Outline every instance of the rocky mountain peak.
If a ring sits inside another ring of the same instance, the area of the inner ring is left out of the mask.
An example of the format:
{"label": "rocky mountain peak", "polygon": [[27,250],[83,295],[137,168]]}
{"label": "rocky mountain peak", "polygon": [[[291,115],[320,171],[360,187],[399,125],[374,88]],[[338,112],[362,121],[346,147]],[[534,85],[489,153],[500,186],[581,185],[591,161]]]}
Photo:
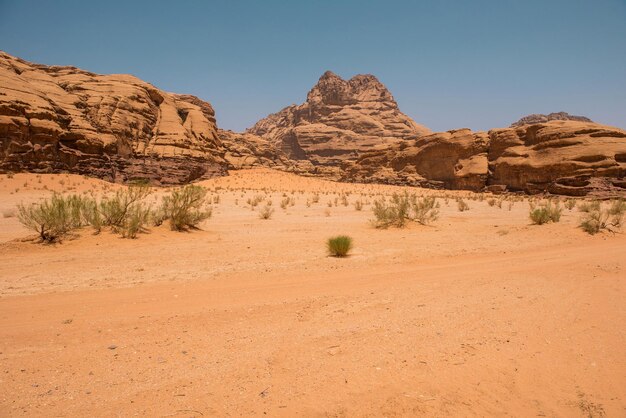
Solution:
{"label": "rocky mountain peak", "polygon": [[357,75],[346,81],[331,71],[326,71],[320,78],[317,83],[310,91],[307,96],[307,102],[312,105],[331,105],[342,106],[353,105],[359,102],[383,102],[390,107],[397,108],[397,105],[391,94],[383,84],[374,76],[369,74],[361,75]]}

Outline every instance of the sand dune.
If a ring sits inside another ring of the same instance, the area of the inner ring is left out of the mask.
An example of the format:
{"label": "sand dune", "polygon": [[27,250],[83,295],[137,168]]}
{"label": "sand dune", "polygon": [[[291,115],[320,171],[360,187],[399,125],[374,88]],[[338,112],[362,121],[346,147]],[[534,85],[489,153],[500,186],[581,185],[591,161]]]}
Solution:
{"label": "sand dune", "polygon": [[[459,213],[454,196],[476,196],[466,192],[450,192],[447,206],[442,196],[440,218],[430,226],[412,225],[404,229],[377,230],[370,225],[371,204],[356,212],[352,202],[407,189],[380,185],[341,184],[263,169],[240,171],[201,183],[220,199],[201,230],[177,234],[164,225],[131,241],[107,232],[95,236],[88,228],[59,244],[43,245],[22,239],[30,235],[10,211],[20,202],[33,202],[56,191],[103,193],[121,186],[73,175],[0,174],[0,299],[0,416],[389,416],[624,416],[626,412],[625,258],[626,238],[623,233],[589,236],[577,227],[579,212],[565,210],[560,223],[537,226],[529,224],[527,200],[503,203],[501,208],[466,198],[471,210]],[[356,243],[352,255],[344,260],[326,256],[324,239],[339,232],[351,235]],[[262,220],[246,203],[247,198],[267,193],[276,209],[272,219]],[[284,194],[295,199],[295,206],[279,207]],[[349,193],[347,206],[334,203],[341,193]],[[422,194],[442,194],[432,190],[409,189]],[[310,202],[319,192],[319,203]]]}

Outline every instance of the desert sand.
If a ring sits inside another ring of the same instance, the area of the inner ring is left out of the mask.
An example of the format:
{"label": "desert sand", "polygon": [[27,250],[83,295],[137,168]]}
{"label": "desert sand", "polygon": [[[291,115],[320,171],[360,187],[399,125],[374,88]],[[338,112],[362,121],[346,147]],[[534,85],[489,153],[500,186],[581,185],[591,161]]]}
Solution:
{"label": "desert sand", "polygon": [[[106,231],[96,236],[88,228],[56,245],[43,245],[24,238],[33,236],[16,219],[14,206],[50,196],[52,191],[102,194],[121,186],[75,175],[0,174],[0,416],[153,416],[157,417],[244,416],[484,416],[626,417],[626,237],[623,233],[590,235],[577,228],[579,212],[565,209],[559,224],[530,225],[528,198],[492,207],[469,192],[443,192],[379,185],[342,184],[264,169],[233,171],[230,176],[203,181],[215,200],[212,217],[198,230],[179,234],[162,225],[132,241]],[[371,204],[355,211],[354,200],[372,201],[378,195],[404,190],[441,195],[441,216],[432,225],[382,230],[371,227]],[[356,246],[348,258],[333,258],[326,255],[325,240],[335,234],[349,234]],[[259,194],[270,197],[276,212],[265,221],[245,201]],[[466,196],[470,211],[458,212],[454,196]],[[295,205],[282,209],[279,204],[284,195],[295,198]],[[347,194],[348,206],[341,204],[341,194]],[[319,203],[310,202],[319,192]]]}

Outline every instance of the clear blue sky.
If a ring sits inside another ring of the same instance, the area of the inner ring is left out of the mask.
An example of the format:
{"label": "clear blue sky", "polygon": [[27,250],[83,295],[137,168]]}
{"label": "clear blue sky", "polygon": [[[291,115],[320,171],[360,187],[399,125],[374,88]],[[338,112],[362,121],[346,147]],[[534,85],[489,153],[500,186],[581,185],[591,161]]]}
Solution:
{"label": "clear blue sky", "polygon": [[58,1],[0,0],[0,50],[40,63],[73,65],[99,73],[131,73],[167,91],[193,94],[211,102],[216,109],[219,127],[243,131],[257,120],[292,103],[303,103],[307,93],[326,69],[347,78],[359,73],[373,73],[392,91],[403,112],[436,131],[467,127],[477,130],[506,126],[525,114],[564,111],[588,116],[599,122],[626,128],[626,0],[480,0],[372,1],[362,0],[152,1]]}

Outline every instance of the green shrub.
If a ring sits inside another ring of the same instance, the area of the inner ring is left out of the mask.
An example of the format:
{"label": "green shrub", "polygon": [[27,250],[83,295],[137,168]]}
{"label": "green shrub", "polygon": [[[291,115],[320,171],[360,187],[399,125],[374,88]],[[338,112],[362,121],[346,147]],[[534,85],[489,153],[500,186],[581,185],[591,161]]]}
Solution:
{"label": "green shrub", "polygon": [[107,197],[103,198],[99,205],[99,209],[102,221],[101,224],[105,226],[110,226],[115,231],[124,229],[131,212],[137,212],[139,207],[143,207],[142,200],[146,198],[150,193],[150,188],[144,184],[135,184],[117,191],[113,197]]}
{"label": "green shrub", "polygon": [[87,217],[84,216],[85,208],[89,203],[89,199],[77,195],[65,196],[55,194],[51,198],[40,203],[35,203],[27,206],[20,204],[18,207],[18,220],[26,227],[38,233],[41,240],[45,242],[54,242],[60,239],[64,235],[71,231],[81,227],[87,224]]}
{"label": "green shrub", "polygon": [[150,208],[144,206],[139,204],[135,204],[129,209],[122,225],[119,229],[123,238],[127,238],[136,239],[138,232],[145,232],[147,224],[150,218],[151,212]]}
{"label": "green shrub", "polygon": [[378,228],[386,228],[391,226],[400,228],[405,226],[408,221],[415,221],[422,224],[426,224],[437,219],[439,205],[434,197],[429,197],[419,198],[406,192],[402,195],[394,193],[389,202],[384,198],[374,201],[372,210],[375,218],[373,221],[374,226]]}
{"label": "green shrub", "polygon": [[332,237],[327,240],[327,248],[330,255],[336,257],[345,257],[352,248],[353,243],[351,238],[349,236],[341,235],[339,236]]}
{"label": "green shrub", "polygon": [[434,221],[438,218],[439,210],[438,212],[439,205],[434,197],[426,197],[419,199],[413,194],[411,201],[411,207],[413,215],[412,219],[423,225]]}
{"label": "green shrub", "polygon": [[174,190],[169,195],[164,197],[162,206],[157,212],[161,217],[161,222],[166,219],[170,221],[171,230],[181,231],[193,228],[197,228],[198,224],[204,220],[210,218],[212,211],[210,207],[205,207],[207,190],[201,186],[195,185],[187,185],[182,188]]}
{"label": "green shrub", "polygon": [[541,225],[550,222],[559,222],[561,216],[562,210],[558,204],[553,205],[549,201],[547,204],[531,209],[529,215],[531,220],[534,224]]}
{"label": "green shrub", "polygon": [[599,208],[585,211],[584,212],[581,218],[579,226],[586,232],[593,235],[608,227],[608,223],[609,215],[608,211],[604,211]]}
{"label": "green shrub", "polygon": [[375,218],[373,221],[376,228],[387,228],[391,226],[400,228],[405,226],[406,223],[409,218],[409,206],[410,208],[408,194],[403,195],[403,196],[394,193],[389,203],[384,197],[374,201],[372,209]]}

